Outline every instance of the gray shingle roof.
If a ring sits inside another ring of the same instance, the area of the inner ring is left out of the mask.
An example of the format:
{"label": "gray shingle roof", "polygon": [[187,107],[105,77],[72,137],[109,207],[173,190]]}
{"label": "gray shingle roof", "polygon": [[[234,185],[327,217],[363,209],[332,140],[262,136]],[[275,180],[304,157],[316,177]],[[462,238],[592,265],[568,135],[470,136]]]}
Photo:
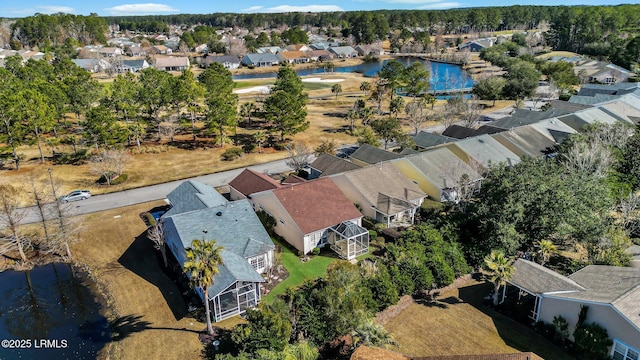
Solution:
{"label": "gray shingle roof", "polygon": [[510,166],[512,166],[520,162],[520,158],[512,152],[488,135],[481,135],[453,143],[448,146],[454,146],[460,148],[467,154],[482,164],[483,166],[488,168],[490,164],[497,164],[503,162]]}
{"label": "gray shingle roof", "polygon": [[464,139],[470,137],[476,136],[476,131],[475,129],[459,125],[453,124],[448,127],[443,131],[442,135],[448,137],[458,139]]}
{"label": "gray shingle roof", "polygon": [[533,294],[538,294],[549,293],[559,291],[583,291],[585,288],[573,280],[561,275],[550,269],[544,267],[534,262],[522,259],[518,259],[513,263],[514,271],[512,277],[508,282]]}
{"label": "gray shingle roof", "polygon": [[223,251],[221,255],[224,264],[218,267],[218,273],[214,278],[214,284],[209,289],[208,294],[209,298],[212,298],[219,294],[237,281],[250,282],[264,282],[263,277],[257,273],[247,261],[247,260],[231,252]]}
{"label": "gray shingle roof", "polygon": [[309,166],[323,173],[319,176],[327,176],[343,172],[357,169],[362,167],[344,159],[328,154],[320,154]]}
{"label": "gray shingle roof", "polygon": [[223,247],[222,255],[223,265],[219,267],[219,271],[214,280],[214,285],[209,291],[209,296],[213,297],[237,281],[253,281],[262,282],[263,278],[249,265],[247,259],[269,251],[275,248],[274,244],[247,200],[239,200],[214,207],[176,214],[168,217],[163,217],[164,221],[172,222],[185,248],[190,247],[193,239],[215,240],[216,244]]}
{"label": "gray shingle roof", "polygon": [[213,207],[226,204],[228,202],[223,196],[210,186],[194,180],[190,180],[182,183],[175,189],[168,194],[167,197],[171,204],[172,208],[163,215],[166,217],[186,212]]}
{"label": "gray shingle roof", "polygon": [[555,146],[556,144],[550,139],[530,126],[524,126],[507,131],[492,135],[492,137],[517,155],[520,156],[541,157],[556,152]]}
{"label": "gray shingle roof", "polygon": [[[585,287],[587,291],[575,293],[561,294],[555,296],[582,300],[606,303],[614,303],[614,302],[640,286],[640,269],[628,267],[620,267],[600,265],[590,265],[572,274],[568,278]],[[637,302],[637,309],[640,310],[640,302]]]}
{"label": "gray shingle roof", "polygon": [[380,162],[387,161],[401,157],[401,156],[390,152],[367,144],[363,144],[355,151],[351,154],[351,158],[354,159],[359,160],[368,164],[375,164]]}
{"label": "gray shingle roof", "polygon": [[423,152],[417,155],[407,156],[405,159],[411,162],[413,166],[419,170],[434,183],[438,185],[441,189],[454,186],[464,175],[468,175],[471,182],[482,178],[477,169],[474,169],[459,158],[447,148],[439,148]]}
{"label": "gray shingle roof", "polygon": [[457,139],[443,135],[435,134],[423,131],[421,131],[413,137],[415,144],[419,147],[424,148],[428,148],[434,146],[443,144],[457,141]]}
{"label": "gray shingle roof", "polygon": [[555,119],[548,119],[529,125],[531,127],[542,133],[544,135],[551,139],[558,144],[560,144],[567,139],[570,134],[576,133],[576,130],[567,125],[559,120],[554,118]]}

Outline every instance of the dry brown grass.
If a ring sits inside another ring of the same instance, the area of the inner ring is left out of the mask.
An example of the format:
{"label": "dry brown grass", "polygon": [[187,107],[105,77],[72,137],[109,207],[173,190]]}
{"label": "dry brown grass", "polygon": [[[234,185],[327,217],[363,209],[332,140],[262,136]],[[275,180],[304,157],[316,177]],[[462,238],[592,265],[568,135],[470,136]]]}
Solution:
{"label": "dry brown grass", "polygon": [[421,356],[512,353],[523,351],[531,351],[550,359],[572,359],[567,355],[527,327],[488,308],[481,303],[481,294],[487,294],[489,290],[486,285],[475,281],[469,281],[464,287],[440,294],[436,303],[413,304],[384,326],[400,345],[392,350],[411,356]]}
{"label": "dry brown grass", "polygon": [[[72,250],[77,261],[88,266],[101,287],[107,294],[109,306],[115,313],[110,314],[110,320],[129,316],[140,317],[136,321],[148,323],[147,329],[140,331],[130,331],[135,327],[135,323],[122,327],[125,335],[123,340],[111,343],[105,349],[113,358],[132,359],[166,359],[199,358],[202,347],[196,332],[204,329],[205,325],[185,316],[186,308],[176,285],[161,270],[150,241],[139,237],[146,229],[138,214],[163,203],[159,201],[94,214],[82,217],[87,229],[82,236],[84,240],[74,245]],[[177,320],[174,312],[180,314]]]}

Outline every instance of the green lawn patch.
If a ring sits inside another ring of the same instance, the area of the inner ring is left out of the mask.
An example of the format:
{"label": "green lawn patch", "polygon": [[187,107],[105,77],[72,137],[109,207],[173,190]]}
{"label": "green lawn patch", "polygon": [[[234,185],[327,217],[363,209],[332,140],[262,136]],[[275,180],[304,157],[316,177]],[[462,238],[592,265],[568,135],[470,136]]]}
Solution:
{"label": "green lawn patch", "polygon": [[334,85],[331,83],[322,83],[308,82],[304,82],[304,90],[309,91],[318,90],[328,88],[330,88]]}
{"label": "green lawn patch", "polygon": [[279,240],[274,238],[274,243],[282,248],[282,263],[289,273],[289,277],[279,284],[263,298],[263,302],[270,303],[279,295],[284,293],[288,288],[300,286],[306,280],[313,280],[324,276],[327,267],[333,262],[340,259],[327,248],[323,249],[320,255],[312,255],[309,261],[303,262],[299,258],[288,245]]}
{"label": "green lawn patch", "polygon": [[276,79],[270,78],[265,78],[267,79],[263,79],[241,80],[236,80],[235,83],[234,89],[239,89],[252,87],[256,86],[273,85],[275,80]]}

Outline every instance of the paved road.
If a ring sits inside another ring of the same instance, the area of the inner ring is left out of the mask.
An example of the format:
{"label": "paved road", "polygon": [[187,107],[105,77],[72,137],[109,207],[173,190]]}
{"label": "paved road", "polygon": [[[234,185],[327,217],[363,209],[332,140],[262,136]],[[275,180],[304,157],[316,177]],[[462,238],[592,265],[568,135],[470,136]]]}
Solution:
{"label": "paved road", "polygon": [[[68,203],[63,206],[68,208],[69,215],[78,215],[91,213],[121,207],[157,200],[164,199],[167,194],[185,180],[196,180],[214,187],[226,185],[245,168],[236,169],[160,184],[143,187],[124,191],[92,196],[90,199]],[[285,172],[291,169],[285,164],[285,160],[278,160],[276,161],[249,166],[248,168],[257,171],[271,174]],[[40,216],[35,207],[25,208],[27,214],[21,223],[32,223],[40,221]],[[49,210],[48,213],[54,213]]]}

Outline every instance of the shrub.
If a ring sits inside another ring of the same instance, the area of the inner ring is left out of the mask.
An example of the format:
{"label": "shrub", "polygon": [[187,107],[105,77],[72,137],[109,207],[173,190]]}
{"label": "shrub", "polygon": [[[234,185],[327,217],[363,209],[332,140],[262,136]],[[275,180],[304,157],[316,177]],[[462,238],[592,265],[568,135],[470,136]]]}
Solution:
{"label": "shrub", "polygon": [[319,255],[321,250],[319,247],[314,247],[312,251],[313,255]]}
{"label": "shrub", "polygon": [[368,231],[370,239],[373,239],[377,238],[377,232],[374,230],[370,230]]}
{"label": "shrub", "polygon": [[228,149],[222,154],[222,160],[225,161],[232,161],[238,158],[242,155],[242,149],[237,147],[232,148]]}
{"label": "shrub", "polygon": [[242,146],[242,150],[246,153],[250,153],[254,151],[256,149],[257,145],[254,143],[247,143],[243,145]]}
{"label": "shrub", "polygon": [[608,358],[608,349],[612,344],[612,340],[608,337],[608,333],[606,329],[596,323],[592,323],[588,324],[585,324],[576,329],[573,335],[575,344],[579,352],[591,359],[604,359]]}
{"label": "shrub", "polygon": [[257,211],[256,214],[261,222],[264,228],[271,234],[273,234],[273,229],[276,225],[276,220],[270,215],[264,211]]}
{"label": "shrub", "polygon": [[111,185],[118,185],[123,183],[127,181],[128,179],[128,175],[126,174],[121,174],[121,175],[111,181]]}

